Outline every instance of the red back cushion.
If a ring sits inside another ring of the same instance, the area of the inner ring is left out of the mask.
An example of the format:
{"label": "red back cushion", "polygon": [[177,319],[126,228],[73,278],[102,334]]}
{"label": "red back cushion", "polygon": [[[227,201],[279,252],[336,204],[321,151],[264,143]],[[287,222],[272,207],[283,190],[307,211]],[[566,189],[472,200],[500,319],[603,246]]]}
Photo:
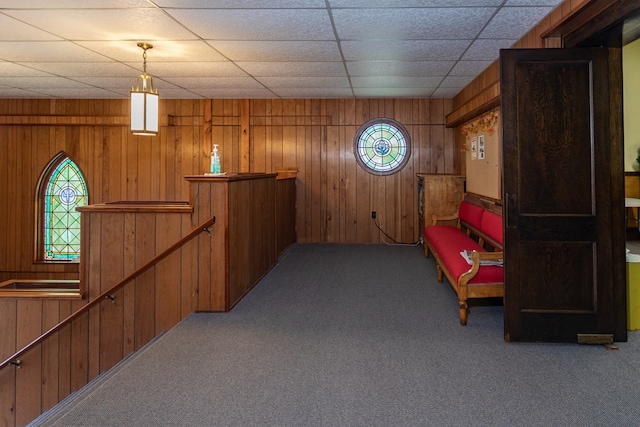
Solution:
{"label": "red back cushion", "polygon": [[482,220],[480,228],[481,231],[494,240],[502,245],[503,239],[502,216],[490,211],[485,210],[482,216]]}
{"label": "red back cushion", "polygon": [[484,209],[478,206],[465,201],[462,201],[460,205],[459,212],[459,218],[463,221],[469,224],[477,229],[480,229]]}

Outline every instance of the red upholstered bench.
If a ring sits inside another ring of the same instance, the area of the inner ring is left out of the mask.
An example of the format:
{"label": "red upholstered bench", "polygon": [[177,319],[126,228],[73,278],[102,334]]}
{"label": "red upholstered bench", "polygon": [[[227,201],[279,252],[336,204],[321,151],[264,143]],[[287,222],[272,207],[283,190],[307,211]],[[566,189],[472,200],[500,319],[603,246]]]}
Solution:
{"label": "red upholstered bench", "polygon": [[[486,265],[501,263],[503,258],[503,239],[502,216],[494,212],[467,201],[462,201],[458,213],[444,217],[433,216],[433,224],[424,228],[424,246],[425,256],[433,255],[437,264],[438,281],[442,282],[444,273],[458,297],[461,325],[466,325],[469,310],[467,300],[473,298],[504,297],[504,282],[503,267],[499,265]],[[460,254],[464,251],[468,251],[472,265]],[[442,221],[456,221],[455,225],[441,225]]]}

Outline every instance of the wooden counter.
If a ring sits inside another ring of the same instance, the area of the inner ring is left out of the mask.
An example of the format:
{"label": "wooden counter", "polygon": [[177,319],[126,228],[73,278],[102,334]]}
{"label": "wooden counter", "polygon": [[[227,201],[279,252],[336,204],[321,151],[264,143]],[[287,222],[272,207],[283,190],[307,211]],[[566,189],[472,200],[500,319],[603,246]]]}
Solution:
{"label": "wooden counter", "polygon": [[[229,311],[277,262],[276,243],[276,174],[254,173],[240,173],[221,176],[198,175],[184,177],[190,184],[190,204],[194,209],[193,215],[195,224],[213,215],[217,220],[212,230],[211,249],[211,278],[201,277],[201,280],[210,280],[210,297],[212,311]],[[206,289],[203,282],[200,290]]]}

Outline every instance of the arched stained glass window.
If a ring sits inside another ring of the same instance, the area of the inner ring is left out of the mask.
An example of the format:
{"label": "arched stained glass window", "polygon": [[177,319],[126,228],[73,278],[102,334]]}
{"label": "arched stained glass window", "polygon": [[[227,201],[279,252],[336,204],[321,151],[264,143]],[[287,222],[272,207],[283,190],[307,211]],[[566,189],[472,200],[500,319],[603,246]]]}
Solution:
{"label": "arched stained glass window", "polygon": [[410,155],[410,139],[408,134],[401,124],[391,119],[375,119],[366,123],[361,127],[356,136],[354,145],[355,155],[358,162],[364,169],[374,174],[381,175],[387,175],[395,173],[402,169],[409,159]]}
{"label": "arched stained glass window", "polygon": [[49,169],[48,179],[41,200],[43,204],[43,234],[42,239],[45,261],[69,261],[76,260],[80,254],[80,213],[75,208],[88,204],[88,193],[86,183],[77,165],[65,155],[57,162],[52,163]]}

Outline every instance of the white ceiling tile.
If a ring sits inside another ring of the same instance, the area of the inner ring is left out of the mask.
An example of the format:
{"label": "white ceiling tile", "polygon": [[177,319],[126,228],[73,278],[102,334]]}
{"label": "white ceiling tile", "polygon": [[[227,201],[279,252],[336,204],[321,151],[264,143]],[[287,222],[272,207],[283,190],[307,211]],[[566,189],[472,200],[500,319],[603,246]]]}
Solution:
{"label": "white ceiling tile", "polygon": [[433,92],[432,97],[437,98],[452,98],[456,96],[461,90],[463,88],[438,88]]}
{"label": "white ceiling tile", "polygon": [[53,76],[44,76],[42,77],[0,77],[0,84],[11,87],[18,87],[28,89],[53,88],[59,88],[63,89],[68,88],[84,88],[88,86],[81,82],[63,77]]}
{"label": "white ceiling tile", "polygon": [[235,64],[248,73],[256,77],[271,76],[291,77],[300,76],[314,77],[315,76],[346,76],[346,72],[342,62],[249,62],[240,61]]}
{"label": "white ceiling tile", "polygon": [[278,96],[284,98],[353,98],[353,92],[348,88],[319,88],[315,89],[311,88],[277,88],[273,91]]}
{"label": "white ceiling tile", "polygon": [[386,9],[338,9],[333,12],[334,19],[338,35],[341,40],[388,40],[471,39],[476,37],[486,22],[495,12],[496,8],[390,8]]}
{"label": "white ceiling tile", "polygon": [[472,40],[406,40],[404,41],[346,41],[341,43],[346,61],[422,61],[445,60],[458,60]]}
{"label": "white ceiling tile", "polygon": [[445,76],[451,69],[455,65],[456,61],[370,61],[366,62],[347,62],[348,71],[350,76],[403,76],[407,77],[434,76]]}
{"label": "white ceiling tile", "polygon": [[149,8],[153,7],[148,0],[111,0],[107,1],[103,0],[30,0],[2,0],[2,8],[11,9],[41,9],[48,10],[53,8],[62,9],[80,9],[84,8],[89,9],[128,8]]}
{"label": "white ceiling tile", "polygon": [[162,79],[177,86],[188,89],[205,89],[209,88],[220,89],[226,89],[235,87],[239,87],[249,89],[264,87],[257,81],[250,77],[181,77],[179,78],[170,78]]}
{"label": "white ceiling tile", "polygon": [[327,0],[332,8],[383,8],[395,7],[404,8],[422,8],[445,7],[465,7],[500,6],[504,0]]}
{"label": "white ceiling tile", "polygon": [[[172,78],[189,76],[192,77],[246,77],[247,73],[238,66],[230,61],[224,62],[172,62],[159,61],[151,63],[148,62],[147,71],[150,75],[165,78]],[[136,64],[139,70],[141,64]]]}
{"label": "white ceiling tile", "polygon": [[352,77],[351,80],[354,88],[373,88],[377,87],[394,88],[419,87],[428,87],[433,88],[438,86],[443,79],[443,77],[409,77],[387,76],[374,76],[372,77]]}
{"label": "white ceiling tile", "polygon": [[[154,62],[165,61],[227,61],[227,59],[206,42],[190,40],[186,41],[160,40],[145,39],[144,41],[152,44],[153,48],[147,50],[147,61],[150,67]],[[134,62],[138,62],[142,67],[143,57],[143,50],[137,46],[137,41],[124,40],[113,40],[111,41],[78,41],[77,44],[106,57],[121,61]]]}
{"label": "white ceiling tile", "polygon": [[48,95],[25,89],[8,87],[0,85],[0,98],[46,98]]}
{"label": "white ceiling tile", "polygon": [[444,88],[451,87],[456,88],[456,87],[461,89],[467,85],[472,81],[475,76],[447,76],[442,82],[439,87]]}
{"label": "white ceiling tile", "polygon": [[180,22],[189,24],[190,28],[200,37],[204,39],[231,40],[335,40],[329,17],[326,10],[318,9],[195,9],[173,9],[168,12]]}
{"label": "white ceiling tile", "polygon": [[[165,88],[158,92],[161,99],[193,99],[210,98],[214,98],[209,96],[205,96],[199,92],[194,92],[186,89],[173,87],[171,88]],[[127,97],[129,94],[127,91]]]}
{"label": "white ceiling tile", "polygon": [[10,10],[5,13],[38,28],[45,28],[50,32],[61,37],[72,40],[164,40],[170,34],[172,39],[195,39],[194,35],[181,25],[175,22],[160,9],[151,8],[149,9],[108,9],[99,11],[99,20],[96,15],[96,11],[84,9],[50,9],[43,13],[37,10]]}
{"label": "white ceiling tile", "polygon": [[548,6],[555,7],[559,5],[564,0],[507,0],[504,6]]}
{"label": "white ceiling tile", "polygon": [[[71,77],[85,76],[104,77],[122,77],[131,76],[133,79],[139,72],[136,68],[121,63],[113,62],[20,62],[25,68],[36,69],[48,73],[60,76]],[[2,73],[0,67],[0,74]]]}
{"label": "white ceiling tile", "polygon": [[480,38],[511,39],[519,39],[529,30],[553,10],[551,7],[504,7],[494,16],[480,35]]}
{"label": "white ceiling tile", "polygon": [[4,61],[0,61],[0,76],[9,77],[37,77],[37,76],[41,77],[50,76],[50,74],[42,70],[38,67],[31,67],[27,64],[23,65]]}
{"label": "white ceiling tile", "polygon": [[459,61],[451,71],[450,74],[452,76],[474,76],[474,77],[478,75],[493,63],[493,61]]}
{"label": "white ceiling tile", "polygon": [[274,88],[290,87],[291,88],[316,88],[320,87],[333,88],[349,88],[349,80],[345,77],[260,77],[258,80],[267,87]]}
{"label": "white ceiling tile", "polygon": [[216,89],[208,88],[199,90],[197,93],[208,99],[226,99],[249,98],[261,99],[264,98],[275,98],[278,96],[273,92],[266,88],[258,89],[232,88],[234,89]]}
{"label": "white ceiling tile", "polygon": [[55,40],[61,40],[59,37],[41,30],[30,25],[26,24],[4,14],[0,13],[0,41],[32,41]]}
{"label": "white ceiling tile", "polygon": [[467,51],[466,51],[461,60],[494,60],[498,58],[500,49],[510,48],[518,40],[512,39],[479,39],[474,41]]}
{"label": "white ceiling tile", "polygon": [[245,41],[209,41],[210,44],[228,58],[234,61],[246,61],[267,62],[280,61],[284,62],[299,61],[303,62],[322,61],[328,61],[330,62],[341,61],[341,57],[340,52],[336,43],[327,41],[303,41],[299,42],[287,41],[257,41],[253,42]]}
{"label": "white ceiling tile", "polygon": [[379,87],[377,88],[354,88],[354,92],[357,97],[366,98],[386,98],[390,97],[395,98],[411,98],[430,97],[435,89],[433,88],[422,87],[412,88],[389,88]]}
{"label": "white ceiling tile", "polygon": [[66,41],[56,41],[30,42],[8,42],[2,43],[2,49],[0,49],[0,59],[17,62],[40,62],[44,61],[55,62],[103,62],[108,58],[84,48],[74,43]]}
{"label": "white ceiling tile", "polygon": [[101,99],[122,98],[122,94],[98,88],[86,87],[88,88],[68,88],[64,89],[60,88],[39,88],[38,92],[54,98],[78,99]]}
{"label": "white ceiling tile", "polygon": [[153,2],[162,7],[181,8],[185,8],[189,9],[194,8],[237,9],[256,8],[282,9],[309,8],[326,8],[325,0],[271,0],[267,1],[263,0],[217,0],[214,6],[210,0],[157,0]]}

